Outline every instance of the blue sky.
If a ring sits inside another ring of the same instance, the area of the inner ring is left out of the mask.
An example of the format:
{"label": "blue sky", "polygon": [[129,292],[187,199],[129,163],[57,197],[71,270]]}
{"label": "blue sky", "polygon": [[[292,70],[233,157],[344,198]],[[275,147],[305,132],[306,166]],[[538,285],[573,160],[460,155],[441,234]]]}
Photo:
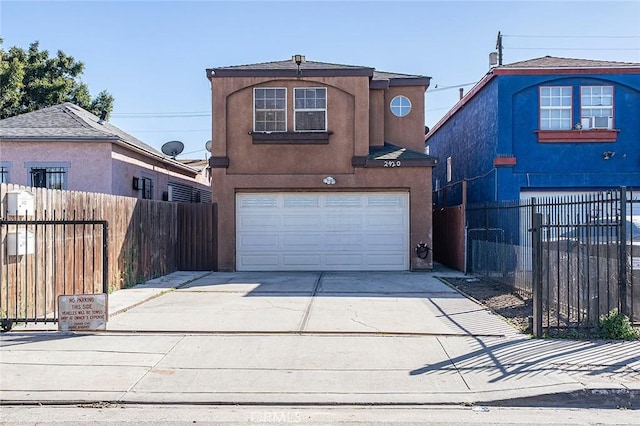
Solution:
{"label": "blue sky", "polygon": [[374,67],[378,70],[431,76],[433,81],[426,95],[426,125],[432,126],[458,101],[459,87],[469,90],[489,69],[488,54],[495,49],[497,31],[503,34],[504,64],[548,55],[565,57],[640,62],[640,0],[620,1],[379,1],[256,1],[58,1],[0,0],[0,35],[5,49],[14,46],[26,47],[35,40],[52,55],[61,50],[86,64],[83,78],[94,95],[103,89],[115,96],[115,108],[110,119],[112,123],[158,149],[166,141],[179,140],[185,143],[185,152],[178,158],[206,158],[204,143],[211,138],[210,86],[205,76],[205,68],[290,59],[294,53],[305,54],[308,60]]}

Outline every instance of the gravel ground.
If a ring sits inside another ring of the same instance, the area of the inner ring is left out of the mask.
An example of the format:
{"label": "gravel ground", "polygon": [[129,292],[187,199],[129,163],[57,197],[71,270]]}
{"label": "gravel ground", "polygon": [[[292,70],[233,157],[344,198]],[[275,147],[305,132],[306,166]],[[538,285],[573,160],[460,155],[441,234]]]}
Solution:
{"label": "gravel ground", "polygon": [[531,299],[524,299],[513,291],[511,287],[505,284],[490,278],[482,277],[466,277],[462,278],[444,277],[441,279],[467,296],[476,300],[484,306],[503,317],[517,328],[525,333],[531,333],[531,323],[533,316],[533,307]]}

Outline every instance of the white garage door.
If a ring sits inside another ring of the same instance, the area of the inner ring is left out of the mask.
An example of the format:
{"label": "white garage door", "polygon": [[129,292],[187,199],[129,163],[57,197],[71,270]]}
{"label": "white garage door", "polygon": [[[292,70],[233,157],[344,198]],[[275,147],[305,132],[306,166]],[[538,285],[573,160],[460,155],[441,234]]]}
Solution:
{"label": "white garage door", "polygon": [[236,195],[236,267],[237,271],[348,270],[405,270],[409,268],[408,248],[409,218],[409,204],[408,193],[248,193]]}

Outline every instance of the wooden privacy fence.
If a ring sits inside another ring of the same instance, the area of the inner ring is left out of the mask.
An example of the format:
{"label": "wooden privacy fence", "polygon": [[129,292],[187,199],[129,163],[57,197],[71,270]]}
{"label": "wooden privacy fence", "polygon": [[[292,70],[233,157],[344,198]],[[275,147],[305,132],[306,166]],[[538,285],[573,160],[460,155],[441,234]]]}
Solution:
{"label": "wooden privacy fence", "polygon": [[[24,318],[33,316],[37,318],[54,310],[54,294],[91,293],[103,291],[102,273],[107,272],[108,291],[120,289],[179,270],[215,270],[215,205],[209,203],[193,204],[174,203],[103,194],[33,188],[9,184],[0,184],[0,199],[2,203],[0,218],[4,223],[0,228],[0,318],[8,316],[11,300],[11,310],[20,314]],[[34,205],[33,215],[28,217],[18,212],[8,212],[7,193],[18,190],[33,193]],[[15,235],[23,235],[33,247],[22,255],[17,245],[10,249],[9,244],[16,244]],[[105,222],[107,231],[89,222]],[[16,224],[9,222],[17,218],[23,222]],[[60,222],[56,225],[45,223]]]}

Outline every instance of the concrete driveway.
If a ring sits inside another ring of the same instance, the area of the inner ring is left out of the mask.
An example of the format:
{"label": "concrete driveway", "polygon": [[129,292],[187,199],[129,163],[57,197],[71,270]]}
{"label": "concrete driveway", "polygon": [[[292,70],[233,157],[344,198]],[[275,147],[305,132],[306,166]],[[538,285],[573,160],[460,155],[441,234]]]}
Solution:
{"label": "concrete driveway", "polygon": [[346,333],[502,336],[516,335],[516,331],[501,319],[444,284],[431,273],[393,272],[295,272],[227,273],[215,272],[159,296],[110,319],[107,330],[118,331],[233,332],[270,333]]}

